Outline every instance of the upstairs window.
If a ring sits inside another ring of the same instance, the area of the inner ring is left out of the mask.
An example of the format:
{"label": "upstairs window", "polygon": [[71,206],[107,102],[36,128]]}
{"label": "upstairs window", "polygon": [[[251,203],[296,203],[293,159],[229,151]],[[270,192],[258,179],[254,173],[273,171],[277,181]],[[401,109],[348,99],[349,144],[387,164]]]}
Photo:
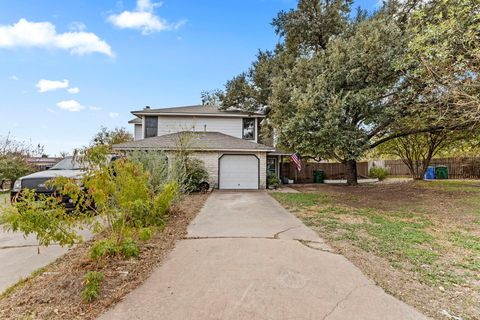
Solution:
{"label": "upstairs window", "polygon": [[255,140],[255,119],[253,118],[244,118],[243,121],[243,139],[250,140]]}
{"label": "upstairs window", "polygon": [[145,119],[145,134],[144,138],[156,137],[158,134],[158,117],[150,116],[146,116]]}

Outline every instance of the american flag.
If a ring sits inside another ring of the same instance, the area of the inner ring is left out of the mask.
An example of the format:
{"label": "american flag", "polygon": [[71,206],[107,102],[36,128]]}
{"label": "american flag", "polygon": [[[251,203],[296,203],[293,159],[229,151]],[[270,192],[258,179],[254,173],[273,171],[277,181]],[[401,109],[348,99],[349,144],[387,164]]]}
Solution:
{"label": "american flag", "polygon": [[292,160],[295,164],[297,168],[297,171],[300,172],[301,170],[301,158],[299,153],[298,152],[294,152],[296,153],[292,154],[291,158]]}

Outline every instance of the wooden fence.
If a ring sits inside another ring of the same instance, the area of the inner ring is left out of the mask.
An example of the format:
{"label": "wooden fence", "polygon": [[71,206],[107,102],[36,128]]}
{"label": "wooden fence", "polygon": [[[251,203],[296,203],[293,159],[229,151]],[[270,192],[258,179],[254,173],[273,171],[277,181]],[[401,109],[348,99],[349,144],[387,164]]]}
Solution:
{"label": "wooden fence", "polygon": [[[325,179],[343,179],[345,176],[345,165],[341,163],[324,163],[306,162],[302,162],[302,170],[298,173],[293,162],[288,163],[282,163],[281,170],[281,177],[287,176],[289,179],[294,180],[298,183],[313,183],[313,171],[319,170],[323,170],[325,173]],[[368,176],[368,162],[358,162],[357,165],[357,172],[360,177],[364,177]]]}
{"label": "wooden fence", "polygon": [[[430,166],[438,166],[442,165],[447,166],[449,174],[449,178],[454,179],[480,179],[480,158],[436,158],[431,161]],[[400,160],[385,160],[385,166],[391,176],[409,176],[410,174],[407,166]]]}
{"label": "wooden fence", "polygon": [[[281,177],[287,176],[289,179],[294,180],[299,183],[313,183],[313,171],[318,170],[323,170],[327,179],[341,179],[345,178],[345,166],[341,163],[328,163],[302,162],[302,170],[298,173],[295,166],[292,162],[287,162],[281,164]],[[433,166],[438,166],[442,165],[447,166],[450,179],[480,179],[480,158],[434,158],[429,165]],[[408,167],[400,160],[384,160],[385,167],[388,171],[390,176],[411,176]],[[361,162],[357,163],[358,177],[368,177],[368,162]]]}

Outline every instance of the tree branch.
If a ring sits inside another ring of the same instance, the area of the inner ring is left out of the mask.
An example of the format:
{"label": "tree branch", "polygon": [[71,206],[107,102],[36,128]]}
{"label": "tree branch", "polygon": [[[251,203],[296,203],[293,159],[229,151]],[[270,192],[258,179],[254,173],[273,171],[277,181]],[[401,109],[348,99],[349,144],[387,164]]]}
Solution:
{"label": "tree branch", "polygon": [[385,138],[379,140],[373,143],[369,147],[370,150],[384,143],[393,139],[398,138],[405,137],[413,134],[426,133],[432,133],[439,132],[445,130],[457,130],[466,129],[476,122],[469,122],[453,126],[445,126],[443,125],[439,126],[435,126],[427,128],[411,130],[397,133]]}

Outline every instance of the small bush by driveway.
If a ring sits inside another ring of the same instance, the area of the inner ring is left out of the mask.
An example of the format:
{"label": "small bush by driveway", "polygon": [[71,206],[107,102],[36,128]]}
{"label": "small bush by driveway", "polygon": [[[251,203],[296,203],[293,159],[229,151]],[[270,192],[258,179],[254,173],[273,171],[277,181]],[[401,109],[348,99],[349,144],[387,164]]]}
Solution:
{"label": "small bush by driveway", "polygon": [[459,316],[465,319],[480,318],[480,182],[470,181],[438,181],[352,187],[338,186],[314,186],[296,187],[302,193],[274,193],[273,196],[326,239],[329,244],[353,262],[387,291],[437,319],[447,319],[451,316]]}

